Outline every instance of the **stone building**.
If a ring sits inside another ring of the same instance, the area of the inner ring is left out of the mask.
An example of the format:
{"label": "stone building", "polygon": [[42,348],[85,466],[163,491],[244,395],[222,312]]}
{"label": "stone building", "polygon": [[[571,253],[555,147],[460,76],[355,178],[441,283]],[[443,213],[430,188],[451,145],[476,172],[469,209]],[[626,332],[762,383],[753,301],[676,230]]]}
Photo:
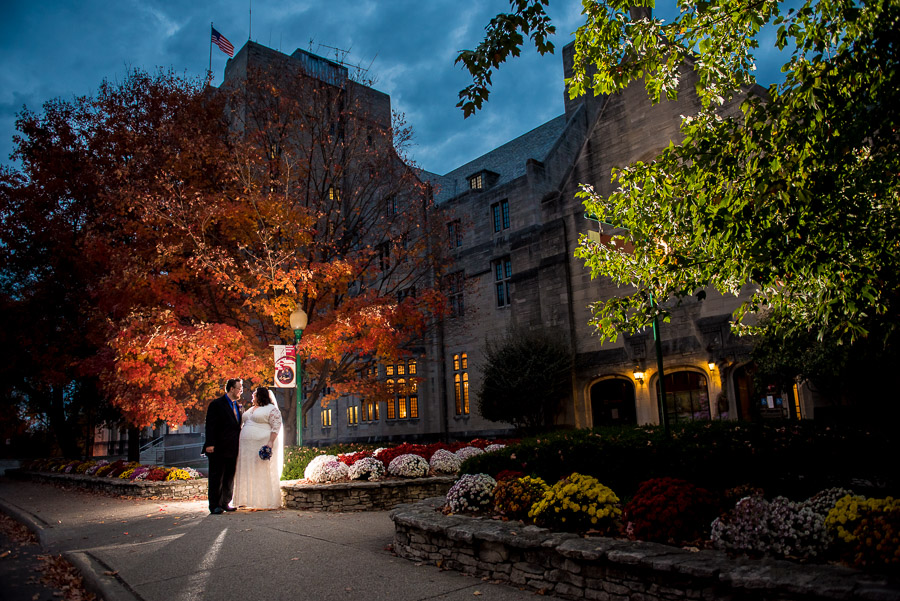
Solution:
{"label": "stone building", "polygon": [[[589,303],[619,293],[609,282],[591,280],[589,271],[573,254],[581,234],[599,235],[597,223],[585,220],[583,205],[574,197],[580,183],[590,184],[602,195],[611,192],[611,169],[653,157],[673,139],[679,138],[680,115],[694,113],[698,106],[692,74],[684,76],[678,100],[652,105],[640,83],[610,97],[566,98],[564,114],[444,175],[422,172],[420,177],[433,186],[436,210],[441,212],[455,266],[443,280],[453,311],[406,361],[378,368],[385,379],[418,378],[417,394],[400,398],[390,407],[382,406],[373,414],[364,399],[342,398],[326,410],[309,412],[303,440],[315,444],[355,441],[487,437],[510,432],[510,425],[488,421],[479,415],[476,404],[485,341],[500,339],[513,329],[542,330],[566,339],[575,356],[571,398],[557,417],[557,424],[581,428],[613,424],[652,424],[660,422],[657,359],[652,331],[602,344],[589,325]],[[806,416],[808,408],[801,407],[792,391],[774,391],[763,399],[754,398],[747,368],[749,343],[732,335],[728,322],[739,301],[710,291],[704,300],[694,300],[673,311],[672,320],[660,327],[669,423],[698,419],[748,419],[762,415]],[[248,60],[295,62],[306,72],[333,86],[346,83],[345,67],[298,49],[291,57],[249,42],[226,67],[226,83],[245,69]],[[354,93],[369,99],[378,114],[390,116],[390,97],[354,82]],[[570,75],[574,48],[571,44],[562,50],[566,76]],[[291,403],[289,394],[282,393],[282,406]]]}
{"label": "stone building", "polygon": [[[598,224],[584,219],[584,208],[575,196],[579,184],[590,184],[601,196],[612,192],[611,169],[650,159],[679,135],[680,115],[695,113],[698,107],[692,74],[686,73],[677,99],[652,106],[640,82],[610,97],[566,98],[564,114],[443,176],[431,175],[439,207],[446,213],[460,277],[467,285],[458,287],[464,311],[449,320],[457,325],[449,328],[443,349],[448,375],[442,382],[451,391],[456,356],[468,358],[468,384],[473,391],[479,382],[483,343],[517,329],[540,330],[567,338],[576,357],[572,396],[556,423],[579,427],[618,424],[659,424],[657,356],[652,331],[601,344],[589,325],[589,304],[620,293],[610,282],[590,279],[589,271],[573,254],[581,234],[600,236]],[[754,398],[748,368],[749,343],[732,335],[729,320],[739,301],[710,290],[703,301],[695,299],[672,311],[672,321],[661,326],[661,344],[669,424],[698,419],[749,419],[764,415],[805,415],[792,391],[775,391],[763,398]],[[490,427],[472,412],[452,406],[454,422],[476,428]],[[571,44],[562,50],[566,75],[570,76],[574,49]]]}

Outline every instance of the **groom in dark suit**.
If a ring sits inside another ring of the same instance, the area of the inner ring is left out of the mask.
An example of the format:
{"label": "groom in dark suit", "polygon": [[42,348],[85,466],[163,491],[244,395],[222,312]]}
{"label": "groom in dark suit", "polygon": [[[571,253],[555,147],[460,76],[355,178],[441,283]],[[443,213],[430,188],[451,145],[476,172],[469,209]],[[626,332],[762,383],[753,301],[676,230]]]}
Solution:
{"label": "groom in dark suit", "polygon": [[216,514],[236,510],[230,504],[233,494],[234,479],[236,467],[241,423],[241,408],[239,400],[243,392],[242,379],[229,379],[225,385],[226,394],[210,403],[206,417],[204,451],[209,461],[208,490],[209,513]]}

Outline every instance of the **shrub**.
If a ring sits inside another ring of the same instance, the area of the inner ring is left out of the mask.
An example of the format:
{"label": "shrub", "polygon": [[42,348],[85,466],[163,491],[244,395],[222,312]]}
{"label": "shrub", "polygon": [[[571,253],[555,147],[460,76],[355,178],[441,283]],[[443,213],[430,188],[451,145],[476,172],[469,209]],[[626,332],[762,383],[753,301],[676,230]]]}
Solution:
{"label": "shrub", "polygon": [[109,462],[105,460],[101,460],[97,462],[92,466],[88,467],[85,472],[85,475],[97,475],[97,471],[101,468],[109,464]]}
{"label": "shrub", "polygon": [[870,569],[886,569],[895,570],[900,567],[900,510],[894,509],[880,512],[868,512],[860,520],[854,532],[857,541],[850,557],[850,561],[855,567]]}
{"label": "shrub", "polygon": [[603,533],[609,533],[615,528],[617,519],[621,516],[621,510],[618,505],[619,499],[613,491],[591,476],[576,473],[558,482],[544,494],[529,512],[529,516],[539,525],[558,530],[579,532],[591,529]]}
{"label": "shrub", "polygon": [[404,443],[393,447],[382,449],[375,457],[383,462],[388,469],[395,458],[404,455],[416,455],[422,458],[427,462],[431,456],[439,447],[435,445],[427,445]]}
{"label": "shrub", "polygon": [[167,478],[170,469],[159,467],[151,467],[151,468],[146,477],[145,480],[150,481],[165,481]]}
{"label": "shrub", "polygon": [[94,466],[98,463],[95,461],[91,460],[89,461],[85,461],[80,463],[75,469],[75,473],[82,474],[86,474],[89,469]]}
{"label": "shrub", "polygon": [[848,495],[853,496],[853,491],[842,488],[829,488],[818,493],[804,502],[803,506],[808,508],[815,513],[821,516],[824,521],[830,511],[834,508],[838,500]]}
{"label": "shrub", "polygon": [[455,455],[462,461],[463,461],[472,457],[480,455],[484,453],[482,449],[472,446],[467,446],[455,451]]}
{"label": "shrub", "polygon": [[183,469],[178,468],[174,468],[169,471],[166,477],[166,481],[185,480],[190,480],[191,478],[190,473]]}
{"label": "shrub", "polygon": [[884,512],[900,510],[900,500],[889,497],[882,499],[848,495],[838,500],[825,519],[825,524],[830,533],[845,545],[854,545],[857,541],[856,530],[863,518],[869,515]]}
{"label": "shrub", "polygon": [[716,547],[734,553],[744,553],[755,556],[766,555],[777,557],[789,557],[805,560],[819,556],[827,549],[828,539],[822,517],[803,504],[791,501],[784,497],[777,497],[770,503],[759,495],[742,498],[731,512],[713,521],[711,538]]}
{"label": "shrub", "polygon": [[151,468],[146,466],[142,466],[135,469],[129,478],[133,481],[141,481],[145,480],[150,471]]}
{"label": "shrub", "polygon": [[338,455],[338,460],[349,466],[355,465],[353,464],[363,458],[372,458],[372,452],[366,450],[364,451],[358,451],[347,453],[343,453]]}
{"label": "shrub", "polygon": [[428,474],[429,464],[423,457],[413,454],[403,454],[394,458],[390,463],[388,467],[388,473],[393,476],[410,477],[422,477]]}
{"label": "shrub", "polygon": [[319,455],[310,461],[306,468],[304,475],[305,479],[312,483],[324,483],[337,481],[348,477],[349,473],[349,469],[345,464],[338,461],[337,457],[333,455]]}
{"label": "shrub", "polygon": [[290,447],[285,449],[284,460],[284,468],[281,476],[281,480],[297,480],[305,478],[305,472],[310,462],[317,457],[327,455],[326,451],[311,447]]}
{"label": "shrub", "polygon": [[641,540],[654,541],[666,543],[681,544],[706,537],[711,521],[717,516],[718,505],[714,496],[706,490],[698,487],[686,481],[673,478],[656,478],[647,481],[640,485],[634,497],[624,508],[624,517],[629,535]]}
{"label": "shrub", "polygon": [[499,481],[498,479],[494,492],[494,503],[497,510],[502,514],[511,519],[522,520],[526,519],[533,505],[541,499],[549,487],[542,479],[526,476],[521,478]]}
{"label": "shrub", "polygon": [[430,468],[433,473],[454,474],[458,473],[462,462],[458,456],[454,453],[444,449],[438,449],[431,457],[429,462]]}
{"label": "shrub", "polygon": [[351,480],[357,480],[366,479],[372,481],[380,479],[384,477],[386,471],[383,463],[377,459],[370,457],[364,457],[355,461],[349,468],[348,475]]}
{"label": "shrub", "polygon": [[508,480],[514,480],[522,477],[525,475],[523,472],[514,470],[502,470],[494,477],[498,482]]}
{"label": "shrub", "polygon": [[449,490],[446,496],[447,508],[452,512],[456,513],[489,509],[493,503],[493,495],[496,484],[495,480],[487,474],[463,475]]}

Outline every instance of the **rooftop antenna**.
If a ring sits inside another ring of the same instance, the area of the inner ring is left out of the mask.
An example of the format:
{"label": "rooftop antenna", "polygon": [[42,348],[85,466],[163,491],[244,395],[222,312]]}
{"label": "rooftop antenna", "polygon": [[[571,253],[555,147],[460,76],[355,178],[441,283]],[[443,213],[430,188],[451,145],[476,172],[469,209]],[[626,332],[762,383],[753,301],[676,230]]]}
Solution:
{"label": "rooftop antenna", "polygon": [[251,39],[252,33],[252,0],[248,0],[249,5],[248,14],[249,12],[248,25],[248,41],[252,40]]}

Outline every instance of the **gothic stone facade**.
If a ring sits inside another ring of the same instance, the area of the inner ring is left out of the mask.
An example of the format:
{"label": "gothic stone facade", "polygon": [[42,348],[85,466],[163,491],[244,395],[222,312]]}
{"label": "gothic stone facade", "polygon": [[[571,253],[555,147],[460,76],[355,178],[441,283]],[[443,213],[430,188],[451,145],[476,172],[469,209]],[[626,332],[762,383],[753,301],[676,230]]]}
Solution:
{"label": "gothic stone facade", "polygon": [[[512,328],[551,331],[569,341],[576,358],[571,397],[557,417],[557,424],[580,428],[619,423],[654,424],[660,421],[656,390],[659,382],[653,336],[650,332],[602,344],[589,325],[591,302],[620,293],[610,282],[593,280],[581,261],[573,256],[580,235],[597,230],[597,224],[584,219],[584,209],[575,196],[579,183],[591,184],[601,195],[612,191],[611,170],[638,160],[649,160],[674,139],[678,140],[681,115],[696,111],[693,74],[686,72],[678,100],[651,105],[640,82],[611,97],[565,99],[565,113],[445,175],[422,172],[421,177],[433,186],[437,209],[444,215],[455,264],[446,280],[454,315],[437,324],[410,362],[389,366],[392,377],[420,377],[415,416],[410,410],[411,398],[397,399],[407,410],[390,416],[383,405],[376,419],[359,409],[365,400],[343,397],[327,411],[311,410],[304,432],[304,441],[315,444],[342,442],[488,437],[512,432],[508,424],[490,422],[479,415],[476,401],[485,341],[503,338]],[[730,333],[729,319],[739,300],[709,291],[706,299],[679,307],[661,330],[661,346],[671,405],[670,420],[749,418],[753,406],[746,371],[748,345]],[[247,60],[303,60],[307,72],[321,71],[327,79],[344,67],[299,50],[290,57],[251,43],[239,52],[225,73],[238,72]],[[379,114],[390,115],[390,97],[358,84],[355,93],[369,98]],[[571,72],[573,45],[562,51],[567,76]],[[770,410],[787,416],[789,403],[778,398]],[[291,397],[282,392],[281,405],[290,407]]]}

